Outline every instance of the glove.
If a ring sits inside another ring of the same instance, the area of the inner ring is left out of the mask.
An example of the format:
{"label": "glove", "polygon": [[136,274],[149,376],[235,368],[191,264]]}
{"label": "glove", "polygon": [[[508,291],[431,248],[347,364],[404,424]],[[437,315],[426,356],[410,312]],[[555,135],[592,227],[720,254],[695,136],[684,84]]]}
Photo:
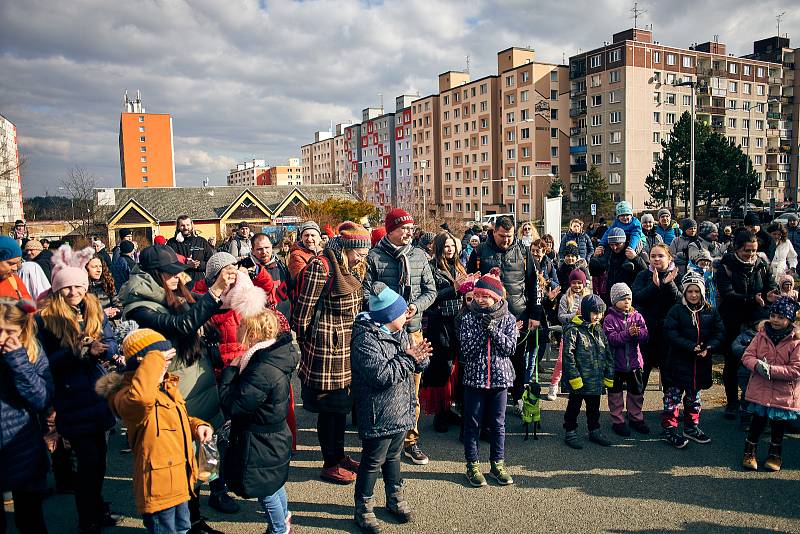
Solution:
{"label": "glove", "polygon": [[770,381],[770,366],[764,361],[759,360],[755,365],[754,370],[756,372],[760,375]]}
{"label": "glove", "polygon": [[484,329],[489,330],[492,324],[493,320],[493,319],[490,315],[486,314],[481,317],[481,319],[482,325]]}
{"label": "glove", "polygon": [[583,387],[583,382],[582,377],[579,376],[579,377],[572,379],[568,381],[571,388],[576,391],[582,389]]}
{"label": "glove", "polygon": [[612,388],[614,385],[614,379],[612,378],[604,378],[603,381],[603,385],[608,388]]}

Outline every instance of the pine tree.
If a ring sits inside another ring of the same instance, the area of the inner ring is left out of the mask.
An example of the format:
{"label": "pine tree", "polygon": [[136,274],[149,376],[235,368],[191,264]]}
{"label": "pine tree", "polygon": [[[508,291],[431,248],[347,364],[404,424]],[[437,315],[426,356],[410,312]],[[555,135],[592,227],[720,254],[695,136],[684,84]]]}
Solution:
{"label": "pine tree", "polygon": [[555,176],[551,182],[548,192],[546,194],[547,198],[556,198],[562,195],[563,185],[559,177]]}
{"label": "pine tree", "polygon": [[585,218],[591,217],[591,204],[597,204],[597,216],[607,215],[606,216],[613,214],[613,203],[608,192],[608,183],[601,175],[595,166],[592,165],[586,175],[582,183],[578,192],[578,200],[577,205],[578,209]]}

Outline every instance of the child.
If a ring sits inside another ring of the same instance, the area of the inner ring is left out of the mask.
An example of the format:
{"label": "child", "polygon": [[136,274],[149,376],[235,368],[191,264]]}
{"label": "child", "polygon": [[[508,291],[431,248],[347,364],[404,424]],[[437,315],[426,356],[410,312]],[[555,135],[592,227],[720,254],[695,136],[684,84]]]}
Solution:
{"label": "child", "polygon": [[603,250],[608,244],[608,240],[609,232],[614,228],[621,228],[625,233],[629,247],[638,253],[640,249],[644,235],[640,221],[633,215],[631,204],[626,201],[622,201],[616,204],[616,220],[610,225],[600,241],[597,249],[594,255],[598,256],[602,255]]}
{"label": "child", "polygon": [[401,296],[382,283],[377,282],[372,285],[372,294],[369,298],[369,312],[358,313],[353,326],[351,348],[352,385],[355,402],[359,435],[362,441],[362,453],[355,486],[355,522],[366,532],[374,533],[381,529],[374,512],[374,486],[381,472],[383,476],[388,511],[402,522],[408,522],[412,516],[411,508],[403,493],[403,483],[400,472],[400,456],[406,432],[414,426],[416,401],[413,374],[422,372],[427,366],[432,349],[427,339],[416,345],[409,345],[409,338],[403,327],[406,321],[407,303]]}
{"label": "child", "polygon": [[578,246],[573,242],[569,242],[565,244],[563,251],[563,259],[559,264],[557,271],[558,281],[561,286],[562,292],[566,293],[569,289],[569,279],[570,275],[574,270],[578,269],[582,270],[587,277],[589,276],[588,266],[585,260],[579,256]]}
{"label": "child", "polygon": [[249,348],[242,356],[234,359],[222,373],[220,387],[220,398],[223,409],[231,421],[230,445],[224,457],[224,469],[226,482],[233,492],[244,498],[257,497],[267,517],[269,532],[276,534],[292,533],[284,485],[288,478],[293,436],[286,421],[289,410],[291,376],[299,361],[299,353],[292,341],[291,333],[281,332],[277,313],[267,308],[253,315],[245,313],[245,299],[234,298],[231,307],[241,314],[241,322],[238,329],[238,341]]}
{"label": "child", "polygon": [[786,296],[798,302],[798,291],[794,289],[794,277],[790,274],[784,274],[778,278],[779,290],[781,296]]}
{"label": "child", "polygon": [[606,305],[598,295],[588,295],[581,298],[580,311],[566,327],[563,336],[563,370],[562,387],[569,392],[569,398],[564,417],[565,443],[573,449],[582,449],[577,433],[577,419],[582,405],[585,401],[589,436],[589,440],[602,446],[610,446],[611,442],[604,436],[600,428],[600,400],[604,387],[611,387],[613,383],[614,362],[606,337],[600,324]]}
{"label": "child", "polygon": [[136,505],[148,532],[185,532],[191,527],[188,504],[190,494],[197,482],[197,467],[191,437],[203,443],[212,440],[213,430],[206,422],[187,415],[184,400],[178,389],[178,377],[166,372],[170,362],[177,352],[162,335],[151,329],[139,329],[127,335],[122,344],[126,364],[125,374],[111,373],[99,379],[95,386],[97,393],[107,399],[112,409],[123,421],[134,456],[133,482]]}
{"label": "child", "polygon": [[687,269],[699,274],[703,277],[705,284],[707,301],[713,309],[717,309],[718,298],[716,282],[714,275],[712,257],[708,250],[701,248],[691,248],[692,255],[691,260],[688,265]]}
{"label": "child", "polygon": [[514,483],[504,464],[505,414],[507,398],[507,389],[514,384],[515,374],[511,359],[516,347],[518,332],[514,316],[509,313],[499,269],[494,268],[475,283],[474,299],[460,324],[461,362],[463,366],[464,400],[464,443],[467,481],[475,488],[487,485],[478,461],[478,441],[480,429],[486,412],[490,436],[490,449],[491,475],[500,485],[509,485]]}
{"label": "child", "polygon": [[[689,271],[683,278],[682,288],[683,300],[671,308],[664,321],[664,333],[669,347],[661,367],[661,378],[664,394],[664,409],[662,413],[662,440],[679,449],[686,447],[689,439],[701,444],[708,444],[712,440],[698,427],[701,408],[700,391],[712,387],[712,354],[720,350],[723,342],[724,330],[720,316],[706,301],[704,280],[699,274]],[[678,431],[678,417],[680,412],[681,396],[683,394],[684,424],[683,434]]]}
{"label": "child", "polygon": [[[569,276],[569,289],[562,297],[559,303],[558,319],[562,326],[567,326],[579,312],[582,298],[587,295],[591,294],[591,290],[587,287],[587,278],[585,273],[581,269],[576,269],[571,272]],[[546,398],[552,401],[556,400],[559,393],[559,383],[562,377],[563,363],[563,339],[559,345],[559,354],[551,376],[551,382],[550,389]]]}
{"label": "child", "polygon": [[752,372],[746,392],[746,398],[749,402],[748,409],[753,415],[745,445],[744,456],[742,464],[745,469],[758,470],[756,451],[758,440],[769,421],[771,428],[771,441],[767,459],[763,466],[769,471],[779,471],[782,465],[781,448],[787,422],[800,419],[800,346],[800,337],[793,324],[800,306],[797,302],[785,296],[781,296],[771,306],[769,319],[745,352],[741,362]]}
{"label": "child", "polygon": [[618,283],[611,287],[610,298],[612,306],[603,322],[603,328],[614,354],[614,384],[608,391],[608,403],[612,421],[612,429],[620,436],[627,437],[631,434],[622,413],[626,403],[623,390],[627,388],[627,409],[630,427],[641,434],[649,434],[649,429],[644,421],[642,409],[644,397],[644,391],[642,371],[643,361],[640,345],[646,343],[649,338],[647,327],[642,315],[632,307],[632,292],[628,284]]}

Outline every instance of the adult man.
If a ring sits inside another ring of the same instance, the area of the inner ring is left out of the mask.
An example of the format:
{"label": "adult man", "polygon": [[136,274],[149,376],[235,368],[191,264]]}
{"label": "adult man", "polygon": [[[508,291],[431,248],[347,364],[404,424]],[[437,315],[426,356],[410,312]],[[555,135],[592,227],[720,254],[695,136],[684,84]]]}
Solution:
{"label": "adult man", "polygon": [[800,220],[797,215],[793,213],[789,213],[786,217],[787,217],[787,226],[788,240],[794,248],[795,252],[800,251]]}
{"label": "adult man", "polygon": [[133,256],[135,249],[135,244],[133,241],[123,240],[120,244],[119,253],[110,266],[110,270],[113,278],[115,287],[118,291],[128,280],[132,271],[136,264],[136,262]]}
{"label": "adult man", "polygon": [[607,273],[605,290],[600,295],[606,303],[610,303],[609,294],[610,288],[617,283],[625,283],[630,287],[639,272],[647,268],[647,264],[641,254],[637,254],[627,243],[627,237],[621,228],[611,228],[608,233],[608,247],[604,249],[603,254],[593,256],[589,263],[590,272],[594,276]]}
{"label": "adult man", "polygon": [[28,235],[28,231],[25,220],[16,220],[14,226],[11,231],[9,235],[12,239],[16,240],[21,247],[25,245],[29,236]]}
{"label": "adult man", "polygon": [[249,255],[251,251],[250,228],[247,222],[243,221],[239,223],[239,224],[236,232],[227,245],[225,250],[236,258],[240,259],[245,258]]}
{"label": "adult man", "polygon": [[196,235],[191,218],[187,215],[180,215],[176,222],[176,231],[175,236],[169,239],[167,243],[176,253],[185,257],[188,268],[185,272],[192,277],[192,285],[197,281],[205,277],[206,262],[214,254],[214,250],[203,237]]}
{"label": "adult man", "polygon": [[24,250],[23,259],[26,261],[34,261],[42,252],[44,250],[41,242],[35,239],[28,240],[23,249]]}
{"label": "adult man", "polygon": [[31,297],[21,278],[18,276],[17,272],[22,261],[22,250],[16,240],[8,236],[0,236],[0,298],[6,298],[14,300],[26,299],[31,300]]}
{"label": "adult man", "polygon": [[761,221],[759,215],[753,212],[748,212],[744,218],[744,227],[736,230],[735,235],[745,230],[752,233],[756,236],[758,245],[758,252],[766,254],[767,258],[771,261],[774,255],[775,249],[775,243],[772,238],[761,226]]}
{"label": "adult man", "polygon": [[688,255],[689,259],[694,258],[695,253],[702,249],[707,251],[714,262],[720,259],[727,251],[727,246],[719,243],[719,230],[717,225],[710,221],[702,221],[698,228],[698,236],[697,240],[689,244]]}
{"label": "adult man", "polygon": [[133,241],[133,235],[132,230],[124,228],[119,231],[119,239],[115,246],[112,250],[111,258],[112,264],[120,254],[120,250],[119,250],[121,242],[126,240],[129,241]]}
{"label": "adult man", "polygon": [[320,226],[314,221],[306,221],[299,226],[298,231],[298,241],[293,244],[290,250],[289,260],[287,265],[290,275],[292,283],[296,282],[297,277],[300,272],[310,260],[323,250]]}
{"label": "adult man", "polygon": [[[386,234],[370,251],[367,257],[367,268],[364,280],[365,297],[372,295],[372,283],[381,282],[402,296],[408,304],[405,328],[414,344],[422,342],[421,321],[423,312],[434,303],[437,293],[435,282],[428,258],[424,251],[411,245],[414,222],[413,217],[403,209],[395,208],[387,213],[385,219]],[[404,455],[417,465],[428,464],[428,458],[418,445],[419,435],[418,427],[419,411],[419,393],[420,375],[415,373],[416,403],[416,419],[414,427],[408,431],[404,444]]]}
{"label": "adult man", "polygon": [[671,213],[667,208],[662,208],[657,212],[658,224],[656,227],[656,231],[661,237],[664,243],[669,246],[675,238],[681,235],[681,231],[677,223],[671,220]]}
{"label": "adult man", "polygon": [[92,238],[92,244],[97,254],[107,266],[111,266],[112,259],[107,250],[104,242],[100,238],[99,236],[95,235]]}
{"label": "adult man", "polygon": [[273,252],[273,245],[269,237],[263,233],[257,233],[252,236],[251,243],[251,255],[255,268],[255,276],[253,280],[254,285],[263,289],[264,285],[265,274],[268,273],[273,279],[275,286],[275,297],[277,301],[277,308],[287,319],[291,319],[291,302],[289,298],[289,286],[290,278],[288,268]]}
{"label": "adult man", "polygon": [[[515,240],[515,228],[513,218],[501,215],[495,222],[494,229],[489,231],[486,241],[482,243],[473,251],[466,268],[467,272],[486,274],[494,267],[499,268],[508,303],[509,312],[516,317],[520,340],[527,339],[528,333],[539,327],[543,316],[541,304],[538,295],[538,280],[536,264],[529,248],[524,246],[519,240]],[[522,342],[517,345],[512,361],[516,375],[511,394],[517,407],[521,410],[525,371],[525,353],[527,343]]]}

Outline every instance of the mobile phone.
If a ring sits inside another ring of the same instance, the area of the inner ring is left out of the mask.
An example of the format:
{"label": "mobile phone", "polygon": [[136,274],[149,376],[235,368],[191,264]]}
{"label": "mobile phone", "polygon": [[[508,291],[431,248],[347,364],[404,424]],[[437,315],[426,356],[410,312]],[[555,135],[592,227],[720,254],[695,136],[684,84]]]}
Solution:
{"label": "mobile phone", "polygon": [[251,269],[251,268],[255,267],[255,264],[250,256],[247,257],[242,259],[238,262],[237,266],[239,267],[243,267],[247,269]]}

